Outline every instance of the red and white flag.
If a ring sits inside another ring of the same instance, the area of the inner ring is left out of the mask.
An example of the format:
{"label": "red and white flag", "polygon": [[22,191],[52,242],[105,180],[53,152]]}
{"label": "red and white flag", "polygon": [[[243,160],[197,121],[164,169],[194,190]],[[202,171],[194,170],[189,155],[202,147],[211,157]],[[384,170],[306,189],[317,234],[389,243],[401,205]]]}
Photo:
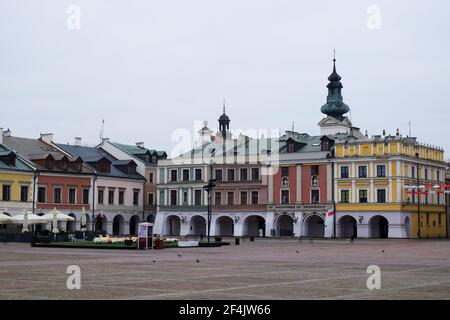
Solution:
{"label": "red and white flag", "polygon": [[332,209],[328,210],[327,215],[328,216],[330,217],[334,215],[334,211],[335,210]]}

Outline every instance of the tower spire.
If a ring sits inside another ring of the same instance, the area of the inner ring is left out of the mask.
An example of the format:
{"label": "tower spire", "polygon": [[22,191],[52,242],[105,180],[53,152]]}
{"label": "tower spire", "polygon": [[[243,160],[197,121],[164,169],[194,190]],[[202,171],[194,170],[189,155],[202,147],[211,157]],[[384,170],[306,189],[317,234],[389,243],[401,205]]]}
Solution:
{"label": "tower spire", "polygon": [[219,123],[219,130],[221,133],[224,140],[225,140],[229,129],[230,118],[226,115],[225,110],[225,99],[223,99],[223,114],[219,117],[218,121]]}
{"label": "tower spire", "polygon": [[342,79],[336,70],[336,52],[334,48],[333,63],[333,69],[332,74],[328,77],[329,83],[327,86],[328,90],[327,103],[321,107],[321,112],[327,115],[335,118],[340,120],[344,117],[342,116],[349,111],[349,107],[343,102],[343,98],[341,94],[341,91],[343,87],[340,81]]}

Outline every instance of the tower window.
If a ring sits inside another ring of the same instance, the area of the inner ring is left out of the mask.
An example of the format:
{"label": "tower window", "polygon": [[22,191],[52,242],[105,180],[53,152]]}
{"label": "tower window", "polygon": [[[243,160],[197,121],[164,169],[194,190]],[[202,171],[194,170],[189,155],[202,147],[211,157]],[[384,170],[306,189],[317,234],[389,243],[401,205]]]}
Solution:
{"label": "tower window", "polygon": [[319,175],[319,167],[318,165],[314,165],[312,166],[311,167],[311,176],[315,176]]}

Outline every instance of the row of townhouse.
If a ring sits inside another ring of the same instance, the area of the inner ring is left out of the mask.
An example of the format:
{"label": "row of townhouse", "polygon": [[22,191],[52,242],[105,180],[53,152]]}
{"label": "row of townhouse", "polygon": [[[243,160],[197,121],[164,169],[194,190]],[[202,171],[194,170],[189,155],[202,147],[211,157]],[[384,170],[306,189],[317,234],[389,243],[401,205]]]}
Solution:
{"label": "row of townhouse", "polygon": [[[59,229],[67,231],[81,230],[81,216],[83,209],[88,213],[86,229],[91,230],[103,230],[110,234],[136,234],[138,223],[142,221],[154,221],[156,213],[156,167],[158,161],[167,157],[166,152],[146,149],[142,143],[137,143],[136,146],[114,143],[105,138],[99,145],[94,147],[82,146],[80,138],[75,138],[74,144],[64,144],[53,142],[53,134],[43,134],[37,139],[32,139],[12,136],[11,131],[1,129],[0,140],[0,185],[1,191],[0,210],[10,216],[21,214],[26,210],[35,214],[42,215],[56,209],[75,218],[75,222],[59,223]],[[1,225],[0,232],[20,232],[20,225]],[[37,225],[37,231],[50,228],[50,225]]]}
{"label": "row of townhouse", "polygon": [[[211,208],[210,234],[217,236],[276,236],[394,238],[422,238],[447,236],[448,220],[445,207],[448,202],[449,187],[445,180],[446,165],[444,161],[444,151],[440,148],[419,143],[415,137],[401,136],[398,130],[395,135],[386,134],[369,137],[367,133],[363,134],[345,115],[350,109],[343,101],[341,77],[337,74],[334,60],[333,72],[329,77],[327,101],[320,110],[327,116],[319,122],[320,135],[310,135],[292,130],[270,138],[253,138],[243,135],[233,137],[230,130],[230,119],[224,110],[218,120],[219,128],[215,133],[205,125],[198,133],[197,145],[177,157],[160,161],[158,165],[157,183],[158,193],[158,212],[155,223],[155,232],[175,236],[203,236],[207,234],[208,214],[208,202]],[[211,178],[216,180],[210,198],[204,187]]]}
{"label": "row of townhouse", "polygon": [[[2,189],[0,209],[10,215],[21,213],[26,208],[40,215],[55,208],[75,217],[76,221],[59,228],[72,231],[81,228],[80,220],[83,207],[90,212],[87,229],[105,230],[109,234],[135,234],[138,221],[154,222],[154,233],[175,236],[205,236],[208,230],[215,236],[275,236],[397,238],[447,237],[449,222],[446,206],[449,201],[448,165],[444,162],[444,152],[441,148],[419,143],[416,137],[402,136],[398,130],[395,135],[386,134],[371,136],[364,134],[345,115],[350,108],[343,102],[341,77],[337,74],[334,60],[332,73],[329,77],[327,100],[320,110],[325,116],[318,124],[320,134],[312,135],[291,130],[271,136],[250,137],[242,134],[233,137],[229,118],[224,109],[218,120],[218,129],[216,133],[205,124],[199,131],[195,147],[169,160],[164,151],[148,150],[141,142],[134,145],[124,145],[105,139],[95,147],[82,146],[80,137],[72,145],[53,142],[53,134],[42,134],[39,139],[14,138],[9,130],[0,135],[0,184]],[[204,187],[212,180],[215,187],[209,193]],[[212,213],[208,228],[208,206]]]}

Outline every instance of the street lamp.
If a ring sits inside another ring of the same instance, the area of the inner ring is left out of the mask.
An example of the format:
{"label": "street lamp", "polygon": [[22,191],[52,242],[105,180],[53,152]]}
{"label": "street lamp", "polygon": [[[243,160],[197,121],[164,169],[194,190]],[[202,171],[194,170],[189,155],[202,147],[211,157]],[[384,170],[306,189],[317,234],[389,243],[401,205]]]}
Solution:
{"label": "street lamp", "polygon": [[207,185],[203,186],[203,189],[207,192],[208,198],[208,204],[207,209],[208,207],[207,222],[207,234],[208,242],[210,242],[210,235],[211,215],[211,205],[212,191],[215,186],[216,186],[215,183],[216,179],[212,179],[212,164],[210,164],[210,178]]}
{"label": "street lamp", "polygon": [[420,213],[420,192],[419,187],[420,183],[419,178],[419,161],[418,163],[419,157],[419,152],[417,152],[416,151],[415,156],[417,160],[417,170],[416,174],[417,178],[417,200],[418,220],[418,237],[420,240],[421,236],[421,226],[420,222],[421,218]]}

